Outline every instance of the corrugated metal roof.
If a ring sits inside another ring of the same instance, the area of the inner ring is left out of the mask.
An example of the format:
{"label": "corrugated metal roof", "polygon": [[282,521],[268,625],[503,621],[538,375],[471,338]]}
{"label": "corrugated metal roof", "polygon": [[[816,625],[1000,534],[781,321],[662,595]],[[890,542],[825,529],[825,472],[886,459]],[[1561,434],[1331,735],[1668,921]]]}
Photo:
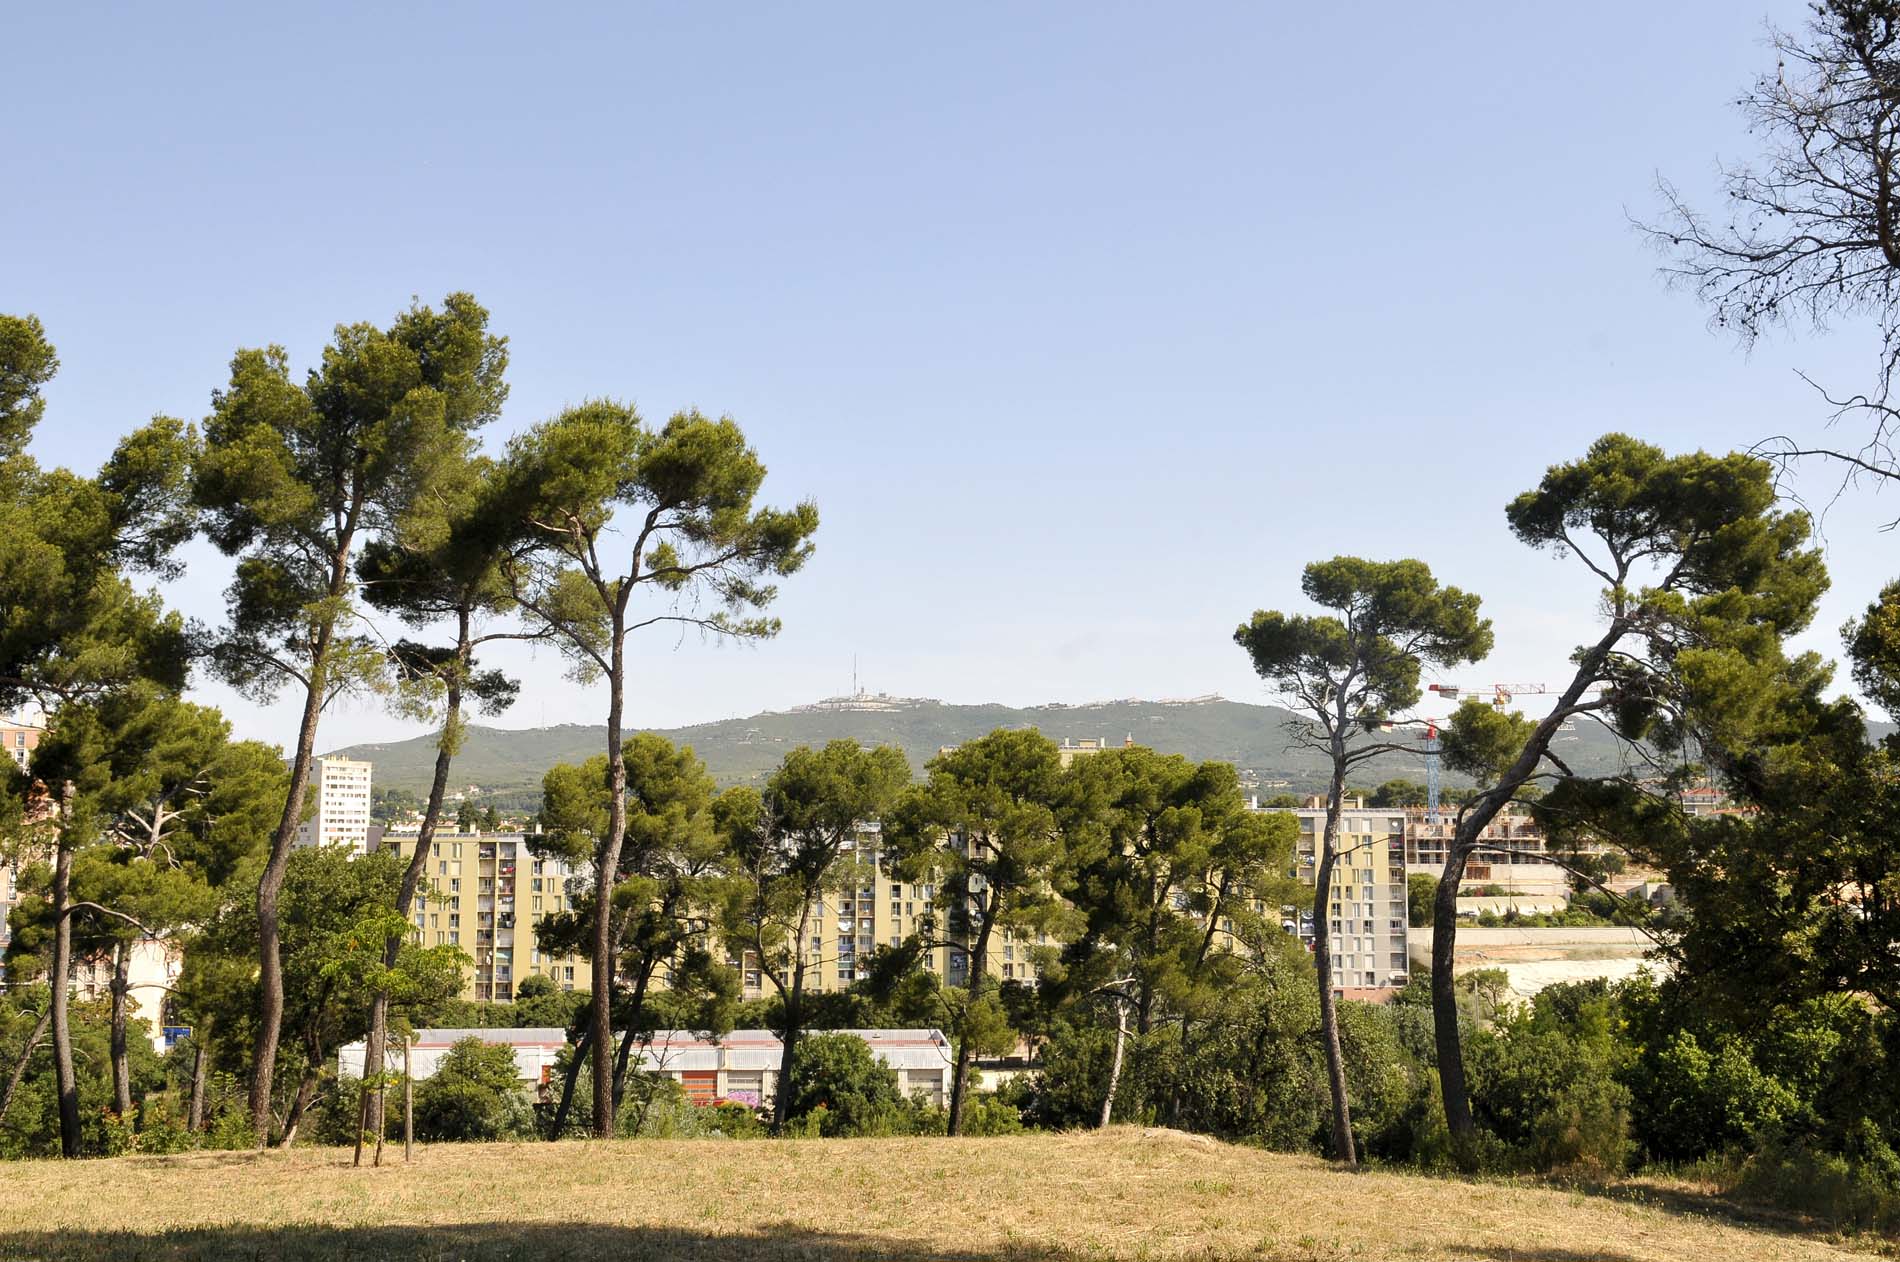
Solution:
{"label": "corrugated metal roof", "polygon": [[522,1028],[463,1028],[423,1029],[415,1032],[416,1046],[448,1046],[472,1037],[489,1044],[504,1045],[554,1044],[561,1045],[567,1042],[566,1031],[559,1027],[526,1027]]}
{"label": "corrugated metal roof", "polygon": [[[713,1041],[692,1030],[656,1030],[651,1043],[642,1049],[642,1061],[648,1066],[682,1071],[721,1068],[744,1070],[777,1069],[782,1053],[782,1041],[770,1030],[735,1030]],[[897,1068],[934,1069],[950,1064],[950,1042],[944,1034],[935,1029],[856,1029],[848,1030],[807,1030],[804,1034],[849,1034],[864,1040],[881,1060]]]}

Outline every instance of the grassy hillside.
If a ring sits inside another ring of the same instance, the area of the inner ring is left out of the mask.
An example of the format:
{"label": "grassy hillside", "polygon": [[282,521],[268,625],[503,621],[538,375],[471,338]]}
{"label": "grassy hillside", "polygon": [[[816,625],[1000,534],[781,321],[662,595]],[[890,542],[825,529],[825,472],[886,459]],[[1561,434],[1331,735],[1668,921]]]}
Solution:
{"label": "grassy hillside", "polygon": [[686,1141],[444,1146],[420,1149],[416,1165],[353,1169],[342,1149],[11,1164],[0,1204],[0,1257],[66,1262],[145,1262],[232,1257],[324,1262],[387,1257],[412,1262],[646,1259],[754,1262],[1014,1262],[1139,1259],[1365,1259],[1661,1262],[1689,1257],[1741,1262],[1803,1262],[1876,1256],[1802,1235],[1791,1221],[1741,1221],[1725,1204],[1692,1187],[1629,1183],[1592,1196],[1531,1183],[1471,1183],[1413,1175],[1340,1172],[1315,1159],[1270,1154],[1174,1133],[1122,1127],[1103,1133],[968,1140]]}
{"label": "grassy hillside", "polygon": [[[865,744],[897,744],[919,770],[940,747],[969,741],[999,727],[1035,727],[1055,740],[1097,737],[1117,744],[1131,736],[1136,743],[1200,760],[1222,759],[1258,772],[1264,781],[1286,781],[1295,788],[1319,788],[1325,775],[1318,754],[1289,746],[1285,709],[1214,699],[1195,703],[1117,702],[1082,706],[1016,708],[999,705],[950,705],[931,701],[891,711],[782,712],[660,731],[668,739],[693,746],[723,785],[761,780],[791,747],[848,737]],[[455,784],[491,792],[537,791],[544,771],[555,763],[579,761],[601,751],[605,729],[596,726],[568,725],[537,729],[472,728],[455,764]],[[378,786],[425,791],[436,750],[427,736],[396,743],[356,745],[334,752],[374,761]],[[1557,747],[1567,763],[1581,770],[1608,767],[1616,756],[1613,744],[1590,724],[1582,724]],[[1364,765],[1357,778],[1368,785],[1396,777],[1424,780],[1422,761],[1394,754]]]}

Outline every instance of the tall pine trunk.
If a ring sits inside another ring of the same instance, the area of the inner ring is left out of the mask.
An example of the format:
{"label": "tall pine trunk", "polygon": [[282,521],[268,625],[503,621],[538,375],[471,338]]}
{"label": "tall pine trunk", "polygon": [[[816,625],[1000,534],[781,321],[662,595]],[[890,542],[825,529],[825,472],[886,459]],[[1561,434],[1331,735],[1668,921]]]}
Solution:
{"label": "tall pine trunk", "polygon": [[72,853],[67,831],[71,824],[71,800],[74,790],[70,782],[65,786],[61,828],[57,843],[53,881],[51,910],[55,928],[50,980],[51,994],[50,1006],[62,1157],[77,1158],[81,1150],[81,1125],[70,1026],[70,997],[72,962],[70,888]]}
{"label": "tall pine trunk", "polygon": [[[971,1012],[967,1009],[955,1042],[951,1096],[945,1133],[951,1137],[960,1136],[973,1052],[970,1041]],[[976,941],[970,952],[970,982],[968,990],[968,1007],[973,1010],[988,981],[988,946],[996,918],[995,891],[989,890],[986,895],[981,912],[982,920]]]}
{"label": "tall pine trunk", "polygon": [[[407,922],[426,869],[446,793],[458,731],[464,678],[469,662],[470,617],[466,609],[459,614],[457,658],[447,686],[443,728],[434,767],[429,795],[418,831],[415,849],[401,879],[395,910]],[[379,1083],[384,1070],[389,1004],[387,992],[380,990],[373,996],[365,1051],[364,1084]],[[403,938],[395,935],[385,941],[384,966],[394,969],[400,956]],[[378,1103],[376,1123],[379,1133],[383,1125],[382,1088],[376,1087]],[[361,1147],[359,1143],[352,1164],[361,1164]]]}
{"label": "tall pine trunk", "polygon": [[204,1032],[200,1031],[195,1038],[187,1119],[187,1131],[195,1134],[203,1129],[208,1055]]}
{"label": "tall pine trunk", "polygon": [[1332,1144],[1334,1159],[1348,1166],[1357,1166],[1346,1080],[1338,1026],[1337,1003],[1334,989],[1330,927],[1330,900],[1338,827],[1342,811],[1345,768],[1342,736],[1334,736],[1334,769],[1329,786],[1327,812],[1316,859],[1314,929],[1314,960],[1318,984],[1322,1039],[1326,1057],[1331,1105]]}
{"label": "tall pine trunk", "polygon": [[320,716],[329,686],[328,673],[337,617],[335,602],[342,601],[351,584],[350,560],[360,500],[353,500],[333,555],[328,595],[331,605],[323,616],[310,647],[304,702],[285,807],[276,830],[258,888],[259,961],[259,1022],[254,1044],[249,1110],[257,1148],[267,1147],[271,1122],[274,1069],[280,1042],[285,998],[282,972],[279,900],[290,854],[300,826],[311,773]]}
{"label": "tall pine trunk", "polygon": [[597,857],[592,969],[592,1011],[593,1127],[596,1138],[612,1138],[614,1127],[612,999],[615,947],[612,911],[612,898],[626,826],[626,800],[627,777],[622,738],[624,703],[624,605],[628,587],[622,590],[613,620],[607,732],[609,783],[609,826]]}
{"label": "tall pine trunk", "polygon": [[132,943],[122,939],[114,946],[110,984],[110,1028],[109,1043],[115,1110],[121,1118],[129,1117],[133,1108],[129,1071],[129,1054],[127,1045],[129,968]]}

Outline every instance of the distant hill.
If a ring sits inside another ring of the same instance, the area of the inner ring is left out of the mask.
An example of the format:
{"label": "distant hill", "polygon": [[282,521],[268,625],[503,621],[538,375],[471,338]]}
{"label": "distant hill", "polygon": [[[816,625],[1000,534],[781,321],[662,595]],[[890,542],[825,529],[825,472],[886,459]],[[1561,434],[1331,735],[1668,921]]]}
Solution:
{"label": "distant hill", "polygon": [[[669,740],[692,746],[722,785],[757,783],[770,773],[788,749],[842,738],[901,747],[917,771],[942,747],[966,742],[998,728],[1036,728],[1056,741],[1096,738],[1118,745],[1125,740],[1199,760],[1229,760],[1269,789],[1316,790],[1324,786],[1324,764],[1318,753],[1290,746],[1285,727],[1292,714],[1284,709],[1211,697],[1185,701],[1128,700],[1075,706],[948,705],[934,700],[869,697],[836,699],[792,710],[657,731]],[[556,763],[580,761],[602,751],[603,726],[565,725],[531,730],[471,726],[454,765],[454,784],[458,790],[513,794],[538,792],[543,773]],[[434,737],[424,736],[400,742],[349,746],[334,753],[373,761],[377,786],[424,793],[433,770]],[[1609,770],[1618,758],[1615,744],[1591,723],[1562,735],[1556,751],[1577,771]],[[1379,757],[1358,769],[1354,782],[1370,786],[1390,778],[1424,779],[1422,759],[1396,754]],[[1466,782],[1447,773],[1447,786]]]}

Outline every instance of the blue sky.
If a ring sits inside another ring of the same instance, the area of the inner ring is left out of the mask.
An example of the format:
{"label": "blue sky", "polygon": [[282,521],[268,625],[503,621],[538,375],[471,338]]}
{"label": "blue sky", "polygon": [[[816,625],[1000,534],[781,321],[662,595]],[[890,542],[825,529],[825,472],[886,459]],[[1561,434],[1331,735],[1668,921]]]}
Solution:
{"label": "blue sky", "polygon": [[[1658,171],[1706,203],[1716,161],[1753,152],[1732,99],[1771,60],[1763,22],[1799,23],[1805,5],[1357,6],[333,6],[286,18],[267,6],[28,6],[7,16],[10,191],[0,198],[0,309],[39,314],[64,361],[35,450],[43,461],[95,465],[118,434],[156,412],[201,418],[235,347],[278,342],[308,365],[337,321],[386,320],[411,298],[472,290],[512,341],[512,398],[491,442],[587,395],[631,397],[654,419],[686,405],[734,415],[768,461],[772,499],[816,498],[824,518],[814,561],[783,587],[780,639],[744,649],[656,635],[638,643],[633,720],[665,726],[783,707],[848,689],[854,654],[870,688],[963,702],[1262,693],[1230,633],[1254,608],[1296,605],[1301,565],[1339,552],[1416,557],[1486,598],[1499,649],[1462,679],[1553,680],[1590,627],[1594,592],[1575,567],[1523,550],[1504,529],[1503,503],[1605,430],[1624,429],[1675,448],[1745,446],[1776,432],[1824,438],[1825,412],[1794,370],[1857,385],[1869,361],[1866,331],[1848,326],[1739,351],[1685,295],[1666,292],[1626,215],[1652,212]],[[1839,625],[1900,569],[1879,523],[1900,511],[1863,490],[1826,521],[1836,587],[1808,642],[1832,653]],[[505,725],[598,721],[604,705],[546,656],[513,661],[531,685]],[[228,566],[204,548],[169,597],[195,616],[216,617]],[[247,735],[286,740],[293,715],[203,686]],[[412,730],[361,703],[326,720],[325,747]],[[1817,468],[1798,489],[1824,497],[1835,475]]]}

